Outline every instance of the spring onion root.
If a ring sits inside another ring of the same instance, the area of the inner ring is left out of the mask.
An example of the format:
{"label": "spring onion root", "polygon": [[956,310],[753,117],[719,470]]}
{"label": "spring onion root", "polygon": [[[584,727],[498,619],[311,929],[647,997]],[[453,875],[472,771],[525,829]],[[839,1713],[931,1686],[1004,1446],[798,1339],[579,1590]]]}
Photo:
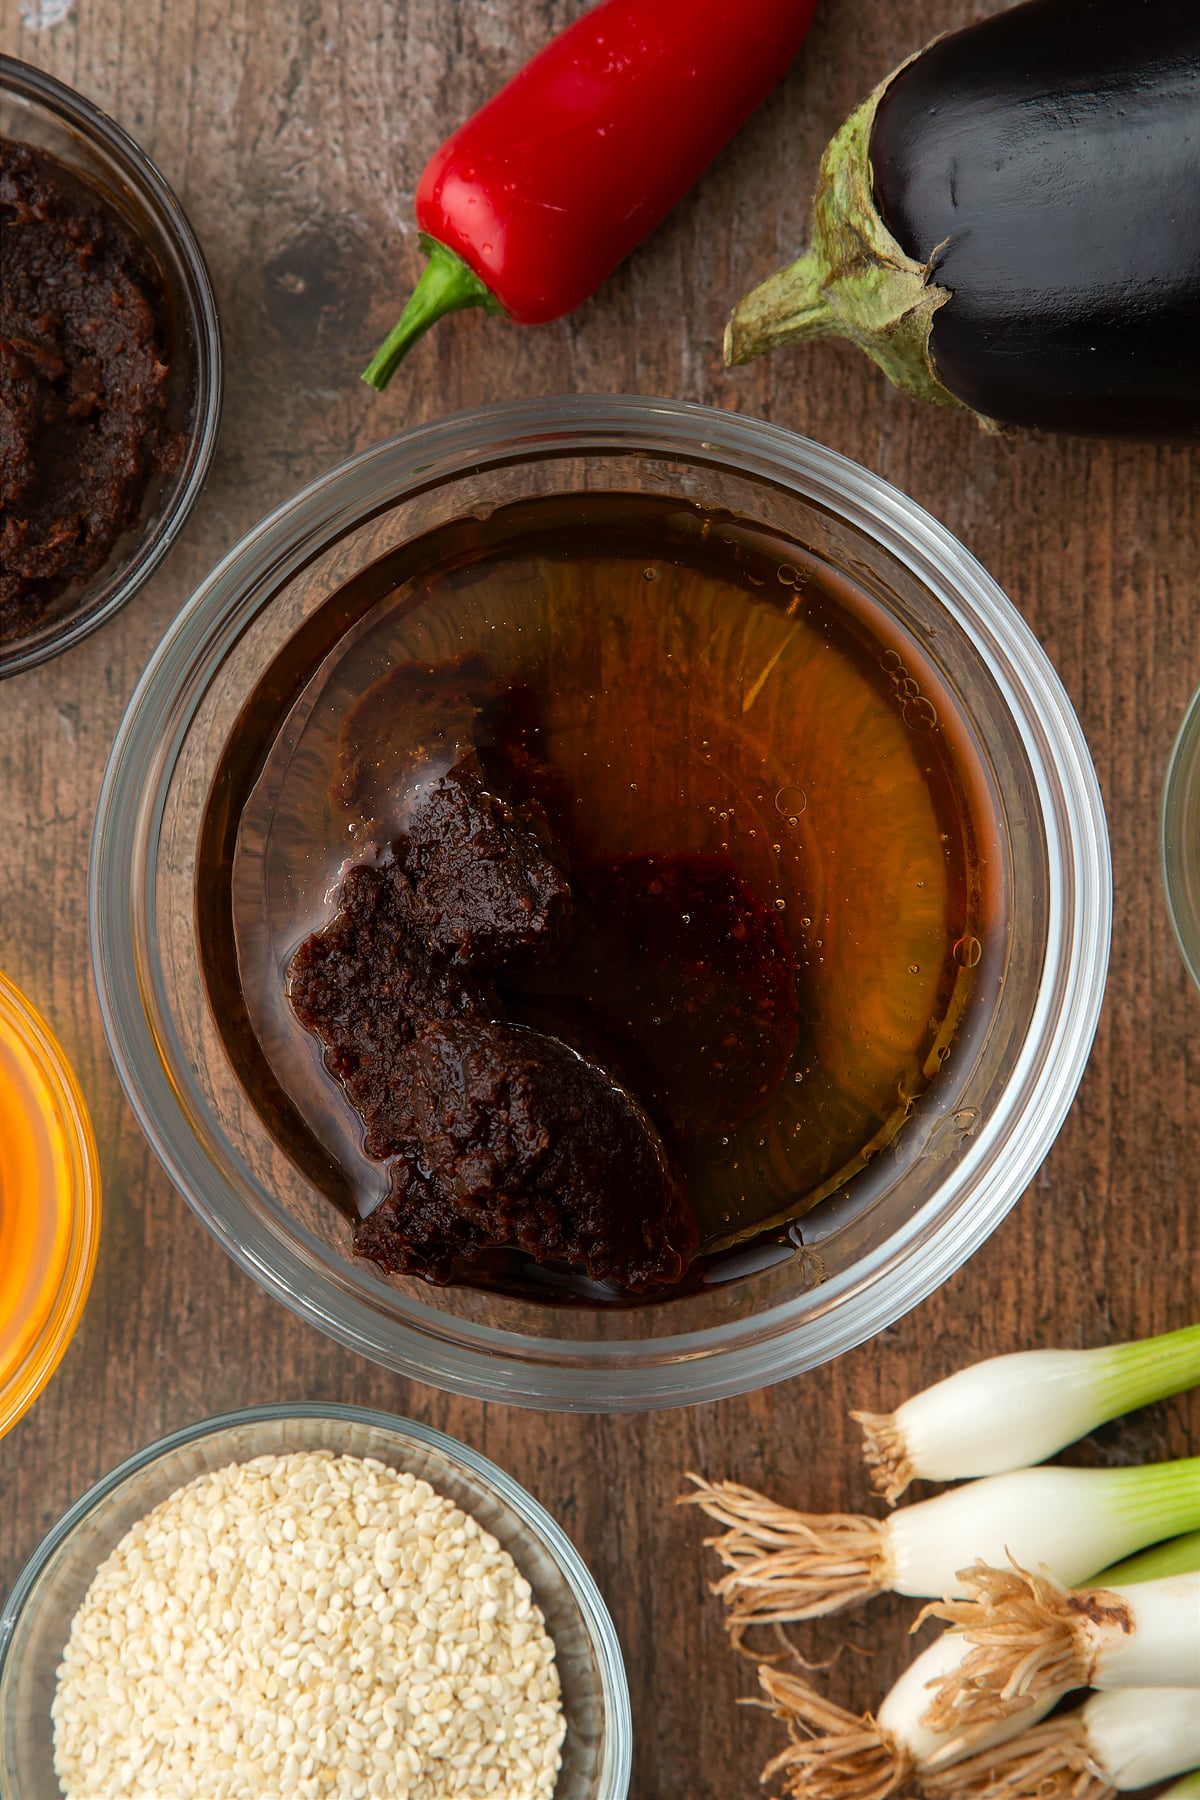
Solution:
{"label": "spring onion root", "polygon": [[[932,1729],[946,1734],[1012,1713],[1031,1702],[1075,1688],[1200,1687],[1200,1576],[1193,1574],[1119,1587],[1105,1585],[1072,1592],[1050,1577],[1014,1567],[999,1570],[980,1563],[963,1574],[968,1600],[936,1602],[921,1614],[947,1620],[970,1646],[960,1663],[938,1679],[924,1722]],[[1200,1691],[1194,1702],[1200,1713]]]}
{"label": "spring onion root", "polygon": [[887,1522],[858,1515],[804,1515],[780,1506],[753,1490],[728,1482],[710,1484],[689,1473],[697,1491],[680,1496],[681,1503],[698,1504],[708,1517],[727,1528],[722,1537],[705,1539],[729,1570],[711,1589],[726,1601],[728,1627],[736,1645],[751,1624],[789,1623],[822,1615],[887,1589]]}
{"label": "spring onion root", "polygon": [[928,1800],[1032,1800],[1051,1794],[1058,1800],[1105,1800],[1112,1792],[1138,1789],[1193,1769],[1200,1761],[1200,1710],[1195,1689],[1122,1689],[1094,1694],[1079,1711],[1056,1717],[1019,1734],[1006,1744],[955,1763],[943,1771],[924,1774],[921,1782]]}
{"label": "spring onion root", "polygon": [[864,1452],[876,1489],[893,1502],[914,1478],[947,1481],[993,1475],[1039,1463],[1111,1418],[1200,1383],[1200,1323],[1159,1337],[1087,1350],[1042,1350],[993,1358],[960,1371],[903,1403],[893,1414],[852,1413],[865,1432]]}
{"label": "spring onion root", "polygon": [[691,1474],[696,1491],[681,1497],[726,1529],[707,1541],[729,1570],[713,1588],[726,1601],[728,1626],[736,1644],[751,1624],[789,1623],[829,1613],[887,1590],[913,1596],[967,1597],[958,1574],[979,1559],[999,1567],[1012,1555],[1023,1567],[1043,1568],[1065,1584],[1075,1585],[1148,1542],[1195,1527],[1200,1519],[1200,1458],[1120,1469],[1029,1468],[967,1484],[878,1520],[850,1514],[817,1515],[793,1511],[750,1489],[726,1482],[711,1484]]}
{"label": "spring onion root", "polygon": [[783,1792],[800,1800],[885,1800],[906,1785],[917,1768],[916,1759],[869,1715],[860,1717],[830,1702],[799,1677],[765,1665],[759,1669],[759,1681],[775,1717],[788,1725],[790,1744],[764,1768],[761,1779],[764,1785],[780,1780]]}

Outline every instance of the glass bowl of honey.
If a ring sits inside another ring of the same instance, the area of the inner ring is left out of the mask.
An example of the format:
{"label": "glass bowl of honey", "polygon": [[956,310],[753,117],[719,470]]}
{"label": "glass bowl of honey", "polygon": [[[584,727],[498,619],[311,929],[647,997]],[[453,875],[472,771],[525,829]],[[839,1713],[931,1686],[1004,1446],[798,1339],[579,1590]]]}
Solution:
{"label": "glass bowl of honey", "polygon": [[265,520],[216,569],[169,632],[129,706],[100,797],[91,880],[93,940],[105,1026],[127,1093],[171,1178],[239,1264],[305,1318],[383,1364],[452,1390],[534,1406],[629,1410],[722,1397],[813,1367],[878,1331],[937,1287],[989,1234],[1033,1177],[1069,1107],[1095,1032],[1110,939],[1110,867],[1102,801],[1079,724],[1043,651],[1000,589],[944,529],[892,487],[824,448],[760,422],[663,400],[584,397],[498,406],[412,431],[334,470]]}
{"label": "glass bowl of honey", "polygon": [[100,1178],[96,1149],[86,1107],[71,1069],[48,1026],[17,988],[0,973],[0,1435],[22,1416],[52,1376],[72,1336],[86,1301],[97,1252],[100,1218]]}

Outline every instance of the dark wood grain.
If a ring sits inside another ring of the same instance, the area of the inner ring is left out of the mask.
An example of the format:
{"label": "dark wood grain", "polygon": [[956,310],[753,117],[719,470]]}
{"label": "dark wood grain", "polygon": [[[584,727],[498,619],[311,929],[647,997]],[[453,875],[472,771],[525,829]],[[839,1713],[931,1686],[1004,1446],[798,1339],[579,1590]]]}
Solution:
{"label": "dark wood grain", "polygon": [[[50,1523],[105,1469],[162,1431],[236,1404],[282,1397],[335,1398],[388,1406],[446,1428],[495,1457],[552,1509],[582,1548],[611,1605],[627,1655],[637,1723],[636,1800],[723,1800],[750,1793],[780,1731],[761,1711],[734,1706],[753,1678],[727,1651],[695,1514],[670,1507],[684,1467],[735,1477],[818,1508],[867,1498],[848,1407],[886,1407],[921,1383],[988,1352],[1053,1343],[1088,1344],[1174,1326],[1200,1314],[1194,1235],[1200,1151],[1200,1005],[1176,954],[1158,885],[1156,816],[1165,756],[1200,667],[1200,457],[1193,450],[985,437],[969,422],[902,399],[853,351],[826,344],[727,376],[719,364],[719,332],[732,299],[802,242],[816,160],[831,129],[888,68],[933,33],[968,21],[974,0],[827,0],[797,67],[674,215],[576,316],[534,333],[469,315],[443,325],[383,399],[367,392],[356,372],[393,316],[418,263],[410,207],[418,170],[442,133],[580,7],[568,0],[78,0],[64,22],[37,32],[4,0],[3,46],[80,87],[138,136],[179,191],[209,256],[225,324],[229,397],[220,452],[208,491],[168,567],[117,621],[70,654],[4,685],[0,702],[0,964],[51,1017],[80,1073],[102,1148],[106,1208],[99,1267],[83,1324],[50,1388],[0,1446],[0,1594]],[[934,1297],[874,1342],[815,1375],[726,1403],[649,1418],[546,1417],[452,1399],[386,1374],[302,1326],[231,1266],[160,1173],[122,1097],[104,1046],[89,965],[84,903],[88,840],[103,762],[131,688],[162,630],[192,586],[243,529],[297,485],[376,437],[455,409],[502,397],[576,390],[659,392],[760,415],[808,433],[876,469],[946,521],[1011,593],[1053,656],[1083,720],[1109,807],[1117,887],[1112,970],[1096,1048],[1075,1109],[1031,1191],[984,1249]],[[907,1607],[886,1605],[811,1633],[817,1655],[846,1638],[867,1654],[844,1656],[828,1681],[841,1699],[867,1704],[902,1664]],[[1200,1410],[1192,1396],[1109,1428],[1081,1455],[1122,1460],[1200,1450]]]}

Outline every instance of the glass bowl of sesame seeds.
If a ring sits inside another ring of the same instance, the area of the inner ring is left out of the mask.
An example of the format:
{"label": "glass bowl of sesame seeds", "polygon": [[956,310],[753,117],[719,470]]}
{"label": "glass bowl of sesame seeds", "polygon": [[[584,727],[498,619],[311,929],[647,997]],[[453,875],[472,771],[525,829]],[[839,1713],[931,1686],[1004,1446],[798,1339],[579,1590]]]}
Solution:
{"label": "glass bowl of sesame seeds", "polygon": [[295,1403],[253,1408],[208,1419],[157,1441],[103,1478],[54,1526],[19,1577],[0,1618],[0,1800],[62,1800],[63,1795],[212,1800],[368,1800],[397,1794],[415,1800],[502,1795],[509,1800],[624,1800],[632,1758],[629,1698],[618,1640],[603,1601],[578,1553],[547,1513],[505,1473],[464,1445],[423,1425],[359,1407]]}

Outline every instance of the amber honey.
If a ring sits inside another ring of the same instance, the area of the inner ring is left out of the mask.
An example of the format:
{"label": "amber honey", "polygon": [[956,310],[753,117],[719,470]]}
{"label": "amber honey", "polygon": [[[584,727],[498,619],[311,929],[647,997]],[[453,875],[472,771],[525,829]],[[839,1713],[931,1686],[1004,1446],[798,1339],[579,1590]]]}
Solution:
{"label": "amber honey", "polygon": [[94,1147],[83,1106],[56,1043],[26,1001],[0,975],[0,1430],[6,1429],[26,1407],[52,1371],[69,1338],[85,1298],[95,1253],[99,1200]]}
{"label": "amber honey", "polygon": [[[420,676],[465,656],[482,658],[497,689],[518,692],[534,724],[535,753],[554,769],[562,798],[556,825],[576,859],[643,853],[727,856],[759,899],[777,911],[795,958],[799,1037],[785,1076],[763,1109],[728,1132],[700,1132],[679,1146],[701,1232],[694,1279],[714,1279],[756,1240],[799,1239],[805,1214],[853,1185],[860,1198],[888,1180],[888,1152],[933,1088],[947,1101],[993,1011],[1006,959],[1007,866],[986,751],[927,643],[917,642],[895,609],[803,545],[780,540],[747,523],[655,497],[599,494],[523,502],[440,529],[372,568],[334,596],[269,672],[248,705],[215,785],[197,879],[210,994],[246,1089],[280,1141],[343,1208],[368,1212],[385,1185],[382,1170],[362,1154],[360,1125],[285,1003],[286,967],[303,937],[330,916],[341,870],[388,841],[388,795],[403,795],[421,726]],[[339,803],[347,720],[368,720],[378,793],[369,818]],[[388,702],[374,717],[355,710],[380,682]],[[499,1266],[485,1276],[518,1287],[536,1276]],[[388,677],[412,669],[412,695]]]}

